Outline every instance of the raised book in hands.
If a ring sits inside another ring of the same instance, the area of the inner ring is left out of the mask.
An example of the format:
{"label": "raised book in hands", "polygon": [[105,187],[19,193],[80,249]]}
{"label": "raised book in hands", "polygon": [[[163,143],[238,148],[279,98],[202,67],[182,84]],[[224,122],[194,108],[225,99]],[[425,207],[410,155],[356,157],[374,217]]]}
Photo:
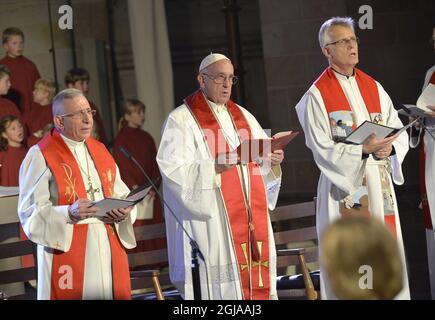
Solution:
{"label": "raised book in hands", "polygon": [[272,152],[276,150],[284,149],[290,141],[292,141],[300,132],[286,131],[277,133],[270,138],[252,139],[246,139],[237,147],[236,151],[241,163],[246,163],[254,161],[263,156],[264,152]]}
{"label": "raised book in hands", "polygon": [[99,211],[94,214],[94,216],[101,217],[105,216],[107,212],[116,209],[126,208],[134,205],[142,200],[148,194],[152,187],[149,183],[143,186],[133,190],[128,194],[126,198],[111,198],[111,197],[100,200],[93,203],[93,206],[98,207]]}
{"label": "raised book in hands", "polygon": [[406,104],[402,105],[402,109],[398,112],[403,115],[408,115],[414,117],[419,117],[423,118],[426,117],[425,112],[429,112],[431,111],[427,106],[435,106],[435,85],[430,83],[423,91],[417,101],[416,105]]}
{"label": "raised book in hands", "polygon": [[405,126],[401,128],[394,128],[379,124],[369,121],[364,122],[359,126],[350,134],[344,139],[344,142],[358,145],[363,144],[368,137],[373,133],[375,134],[378,139],[383,139],[397,134],[398,135],[415,123],[418,119],[414,120]]}

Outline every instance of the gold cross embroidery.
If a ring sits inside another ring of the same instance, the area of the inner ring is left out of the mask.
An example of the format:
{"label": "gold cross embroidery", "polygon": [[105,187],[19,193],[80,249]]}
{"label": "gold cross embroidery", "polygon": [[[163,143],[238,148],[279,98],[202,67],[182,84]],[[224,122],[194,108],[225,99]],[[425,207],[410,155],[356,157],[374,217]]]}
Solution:
{"label": "gold cross embroidery", "polygon": [[262,246],[263,242],[261,241],[257,241],[260,258],[261,259],[257,262],[254,261],[253,266],[253,267],[257,267],[258,265],[259,273],[259,287],[263,289],[264,285],[261,273],[261,267],[263,267],[268,268],[269,266],[268,261],[261,261],[262,251]]}
{"label": "gold cross embroidery", "polygon": [[56,243],[53,245],[55,249],[60,249],[61,246],[59,242],[57,240]]}
{"label": "gold cross embroidery", "polygon": [[241,245],[243,253],[245,258],[246,264],[240,264],[241,268],[241,271],[243,271],[247,268],[249,267],[248,255],[247,254],[247,243],[242,243]]}

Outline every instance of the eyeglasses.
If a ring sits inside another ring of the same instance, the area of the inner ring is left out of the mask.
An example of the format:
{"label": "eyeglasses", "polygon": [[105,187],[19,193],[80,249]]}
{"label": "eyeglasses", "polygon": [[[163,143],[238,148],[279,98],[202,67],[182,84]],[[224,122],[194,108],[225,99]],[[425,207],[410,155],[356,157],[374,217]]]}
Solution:
{"label": "eyeglasses", "polygon": [[357,37],[349,37],[351,38],[346,38],[342,39],[326,44],[325,47],[329,45],[345,46],[349,46],[351,44],[353,45],[358,44],[360,43],[360,39]]}
{"label": "eyeglasses", "polygon": [[96,112],[96,110],[93,110],[89,108],[89,109],[80,110],[72,113],[69,113],[65,114],[59,116],[61,117],[69,117],[73,119],[81,119],[95,116]]}
{"label": "eyeglasses", "polygon": [[235,85],[238,81],[238,77],[236,76],[228,76],[230,77],[225,76],[222,74],[214,75],[210,75],[205,73],[201,73],[206,76],[212,80],[217,84],[224,84],[228,80],[231,85]]}

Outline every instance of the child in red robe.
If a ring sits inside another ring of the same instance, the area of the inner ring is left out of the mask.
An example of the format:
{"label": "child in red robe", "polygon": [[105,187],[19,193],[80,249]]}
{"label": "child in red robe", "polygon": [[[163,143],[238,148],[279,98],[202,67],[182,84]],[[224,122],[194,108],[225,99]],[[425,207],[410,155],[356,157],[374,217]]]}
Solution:
{"label": "child in red robe", "polygon": [[[114,142],[113,152],[115,160],[119,168],[122,179],[130,189],[134,189],[142,185],[148,183],[140,169],[120,151],[120,147],[124,147],[141,165],[150,178],[154,180],[161,176],[156,161],[156,146],[152,136],[141,128],[145,120],[145,106],[141,101],[134,99],[127,99],[124,104],[124,115],[121,119],[119,125],[120,130]],[[163,223],[163,219],[162,208],[158,197],[155,197],[153,204],[153,219],[143,219],[137,218],[134,227],[146,225]],[[133,253],[166,248],[166,238],[162,238],[153,240],[138,241],[136,248],[129,251],[129,253]],[[133,263],[133,267],[140,267],[140,264]],[[165,265],[157,264],[152,267],[162,267]]]}
{"label": "child in red robe", "polygon": [[18,186],[19,169],[28,149],[23,145],[24,137],[24,128],[19,118],[12,115],[8,115],[0,120],[0,135],[1,133],[0,142],[0,186]]}
{"label": "child in red robe", "polygon": [[17,106],[13,102],[8,99],[4,97],[8,92],[11,86],[10,75],[10,70],[5,66],[0,64],[0,119],[8,115],[13,115],[21,118],[21,114]]}
{"label": "child in red robe", "polygon": [[[65,84],[67,88],[74,88],[79,90],[83,92],[86,97],[89,91],[89,87],[90,77],[88,71],[84,69],[80,68],[75,68],[68,71],[65,77]],[[104,124],[102,119],[100,115],[100,112],[98,108],[93,102],[88,99],[90,105],[92,109],[97,111],[94,117],[94,121],[98,130],[95,135],[99,138],[97,139],[108,146],[108,142],[106,133],[104,128]]]}
{"label": "child in red robe", "polygon": [[14,101],[20,108],[21,113],[24,118],[27,118],[30,114],[32,106],[32,93],[35,81],[41,77],[35,64],[27,58],[23,56],[24,44],[24,34],[20,29],[13,27],[4,30],[2,37],[3,46],[7,56],[0,60],[0,64],[6,65],[11,73],[11,82],[13,91],[16,95]]}
{"label": "child in red robe", "polygon": [[27,141],[27,145],[29,148],[40,141],[47,131],[49,131],[52,127],[53,120],[52,107],[52,103],[51,103],[55,93],[55,85],[50,81],[41,78],[35,82],[35,87],[33,93],[33,100],[34,104],[31,113],[31,115],[27,122],[27,126],[29,134]]}

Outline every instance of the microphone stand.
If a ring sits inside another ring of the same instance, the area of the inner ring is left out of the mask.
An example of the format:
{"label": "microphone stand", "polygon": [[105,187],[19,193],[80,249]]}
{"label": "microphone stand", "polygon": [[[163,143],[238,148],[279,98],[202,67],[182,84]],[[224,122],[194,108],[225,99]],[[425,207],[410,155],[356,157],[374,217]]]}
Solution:
{"label": "microphone stand", "polygon": [[121,152],[137,166],[151,185],[158,195],[161,201],[166,206],[173,217],[180,226],[183,231],[189,239],[189,241],[191,248],[191,267],[193,288],[194,300],[201,300],[200,274],[198,258],[200,258],[205,264],[205,260],[203,255],[199,248],[197,242],[192,238],[178,218],[172,209],[166,202],[158,189],[155,185],[152,180],[147,174],[143,168],[135,158],[124,148],[120,147]]}

